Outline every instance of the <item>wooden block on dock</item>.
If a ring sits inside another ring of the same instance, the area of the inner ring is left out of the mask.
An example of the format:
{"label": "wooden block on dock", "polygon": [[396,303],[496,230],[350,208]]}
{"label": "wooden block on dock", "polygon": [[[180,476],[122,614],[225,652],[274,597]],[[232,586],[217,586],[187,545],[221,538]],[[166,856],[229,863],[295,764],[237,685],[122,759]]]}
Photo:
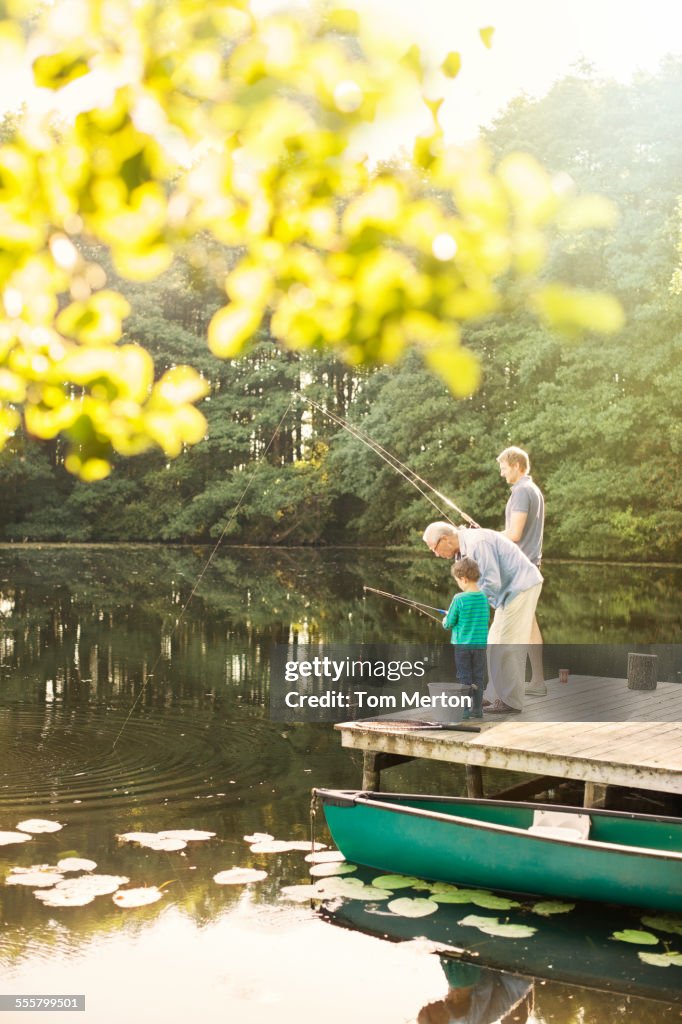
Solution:
{"label": "wooden block on dock", "polygon": [[655,690],[657,686],[657,656],[653,655],[628,652],[627,679],[628,690]]}

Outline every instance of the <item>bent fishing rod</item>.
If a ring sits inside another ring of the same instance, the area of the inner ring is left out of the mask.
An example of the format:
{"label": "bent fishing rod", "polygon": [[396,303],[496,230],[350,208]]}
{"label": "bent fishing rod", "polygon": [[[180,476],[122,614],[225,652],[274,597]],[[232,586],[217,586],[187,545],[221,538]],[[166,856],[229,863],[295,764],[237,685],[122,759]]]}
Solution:
{"label": "bent fishing rod", "polygon": [[337,414],[330,411],[312,399],[296,391],[296,396],[317,410],[362,443],[376,454],[417,490],[439,513],[446,520],[454,526],[452,520],[423,488],[427,489],[449,508],[455,512],[472,528],[480,528],[478,523],[460,508],[451,500],[393,454],[370,436]]}
{"label": "bent fishing rod", "polygon": [[[445,610],[416,600],[380,590],[363,584],[363,591],[368,591],[387,598],[399,603],[403,604],[440,623],[442,619],[430,614],[430,611],[439,612],[441,616],[447,614]],[[431,609],[427,612],[425,609]]]}

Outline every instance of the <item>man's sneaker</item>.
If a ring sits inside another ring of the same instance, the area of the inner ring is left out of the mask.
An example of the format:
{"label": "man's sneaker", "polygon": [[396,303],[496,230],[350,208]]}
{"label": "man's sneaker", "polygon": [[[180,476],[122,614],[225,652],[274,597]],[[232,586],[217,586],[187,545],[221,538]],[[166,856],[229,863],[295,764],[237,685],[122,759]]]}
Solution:
{"label": "man's sneaker", "polygon": [[543,696],[547,695],[547,686],[543,683],[535,685],[531,684],[525,687],[525,694],[529,696]]}
{"label": "man's sneaker", "polygon": [[520,714],[522,710],[508,706],[508,705],[499,699],[485,709],[485,714]]}

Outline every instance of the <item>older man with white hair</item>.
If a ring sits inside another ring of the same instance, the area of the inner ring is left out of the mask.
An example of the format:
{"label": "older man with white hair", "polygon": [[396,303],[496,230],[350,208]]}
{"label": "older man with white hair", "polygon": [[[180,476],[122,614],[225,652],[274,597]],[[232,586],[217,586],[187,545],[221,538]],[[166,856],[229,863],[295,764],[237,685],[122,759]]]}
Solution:
{"label": "older man with white hair", "polygon": [[537,603],[544,580],[540,571],[510,539],[493,530],[458,528],[444,522],[433,522],[424,531],[423,540],[437,557],[451,559],[465,556],[474,559],[480,570],[479,588],[485,593],[495,614],[488,638],[489,687],[488,694],[493,700],[485,707],[486,714],[513,714],[523,710],[525,663]]}

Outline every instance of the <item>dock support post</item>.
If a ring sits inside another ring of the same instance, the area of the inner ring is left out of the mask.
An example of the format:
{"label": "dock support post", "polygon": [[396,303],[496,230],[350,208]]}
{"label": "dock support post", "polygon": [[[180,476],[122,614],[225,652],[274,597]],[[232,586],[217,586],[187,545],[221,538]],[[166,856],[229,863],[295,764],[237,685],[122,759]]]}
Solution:
{"label": "dock support post", "polygon": [[380,791],[380,769],[378,765],[378,754],[370,751],[365,751],[363,757],[362,789],[372,791]]}
{"label": "dock support post", "polygon": [[471,798],[480,798],[484,797],[482,777],[482,770],[480,766],[466,764],[466,778],[467,796]]}
{"label": "dock support post", "polygon": [[607,799],[608,786],[591,782],[585,782],[583,807],[589,808],[605,808]]}
{"label": "dock support post", "polygon": [[370,751],[365,751],[363,755],[363,767],[362,786],[363,790],[377,792],[381,792],[381,773],[383,769],[405,763],[414,760],[413,756],[399,755],[390,753]]}

